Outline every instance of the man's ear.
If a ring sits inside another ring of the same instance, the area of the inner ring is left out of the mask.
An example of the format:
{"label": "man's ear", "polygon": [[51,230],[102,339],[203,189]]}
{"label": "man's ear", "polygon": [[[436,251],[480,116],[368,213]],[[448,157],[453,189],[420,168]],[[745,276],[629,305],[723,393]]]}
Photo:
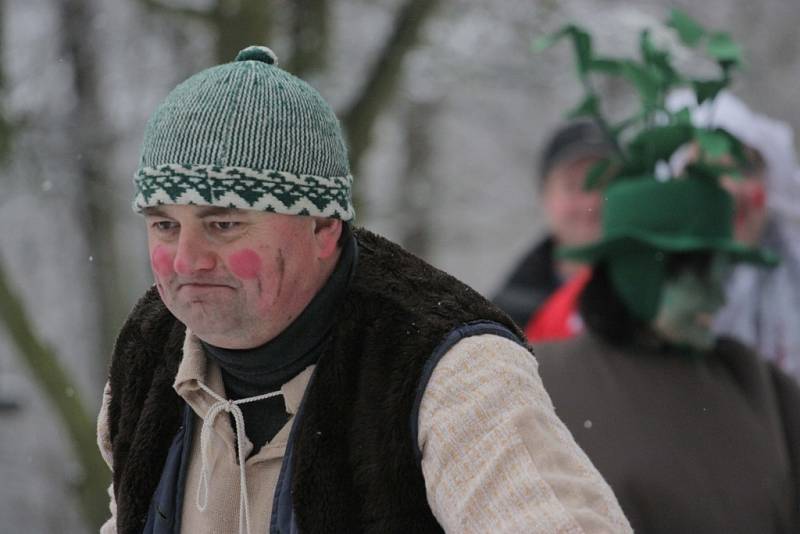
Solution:
{"label": "man's ear", "polygon": [[342,232],[342,221],[338,219],[328,218],[318,218],[314,217],[314,233],[318,248],[318,254],[320,259],[326,259],[333,255],[336,251],[339,238]]}

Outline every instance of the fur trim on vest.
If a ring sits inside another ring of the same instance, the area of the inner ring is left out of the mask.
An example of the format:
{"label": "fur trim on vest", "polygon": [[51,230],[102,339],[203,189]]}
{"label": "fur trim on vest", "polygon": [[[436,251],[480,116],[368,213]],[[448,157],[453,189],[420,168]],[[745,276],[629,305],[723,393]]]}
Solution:
{"label": "fur trim on vest", "polygon": [[[425,486],[409,423],[417,387],[426,360],[452,329],[476,320],[489,320],[503,324],[522,339],[522,334],[508,317],[467,286],[388,241],[365,230],[358,230],[359,257],[356,273],[341,307],[329,343],[318,363],[304,399],[304,415],[297,428],[292,469],[292,501],[301,532],[344,532],[407,533],[442,532],[427,503]],[[120,334],[112,361],[110,376],[112,398],[109,413],[115,467],[114,482],[120,534],[140,532],[171,441],[180,424],[181,400],[172,388],[180,357],[185,328],[165,309],[154,288],[137,305]]]}

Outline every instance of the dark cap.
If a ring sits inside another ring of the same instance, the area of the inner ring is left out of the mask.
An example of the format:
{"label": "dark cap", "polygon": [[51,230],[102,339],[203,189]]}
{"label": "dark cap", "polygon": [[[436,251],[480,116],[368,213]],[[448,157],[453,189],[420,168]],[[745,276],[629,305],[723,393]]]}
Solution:
{"label": "dark cap", "polygon": [[574,121],[561,126],[550,138],[541,154],[539,162],[539,172],[540,180],[544,180],[555,167],[560,164],[573,161],[587,157],[604,157],[614,153],[615,149],[610,139],[596,121],[584,119]]}

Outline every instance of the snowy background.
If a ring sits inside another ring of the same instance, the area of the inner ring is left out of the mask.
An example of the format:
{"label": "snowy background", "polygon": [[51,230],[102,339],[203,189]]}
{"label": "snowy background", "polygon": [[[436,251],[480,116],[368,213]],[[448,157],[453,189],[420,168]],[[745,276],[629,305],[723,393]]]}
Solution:
{"label": "snowy background", "polygon": [[[487,295],[492,293],[515,260],[543,230],[536,203],[534,168],[540,143],[580,96],[567,43],[539,55],[529,51],[532,39],[574,20],[592,30],[597,48],[611,53],[634,52],[641,28],[660,25],[671,7],[681,7],[707,27],[728,30],[744,47],[748,64],[732,89],[752,107],[800,127],[800,3],[795,0],[622,1],[614,0],[441,0],[427,16],[413,45],[407,49],[393,92],[383,100],[356,176],[362,205],[358,223],[398,241]],[[22,301],[38,336],[51,348],[71,377],[65,396],[80,399],[91,418],[96,415],[114,334],[125,314],[150,283],[143,224],[129,209],[141,137],[147,116],[174,85],[196,71],[216,63],[223,43],[238,49],[250,44],[220,30],[220,19],[234,16],[253,0],[160,0],[105,0],[0,0],[0,98],[4,134],[12,143],[0,170],[0,260],[11,288]],[[0,331],[0,533],[75,533],[91,531],[80,515],[75,489],[83,475],[63,425],[5,329]],[[306,77],[342,114],[352,105],[393,26],[403,0],[258,0],[267,10],[262,34],[281,59],[296,46],[295,5],[324,6],[324,64],[306,71]],[[612,99],[626,96],[618,86],[603,87]],[[681,62],[692,63],[691,54],[680,52]]]}

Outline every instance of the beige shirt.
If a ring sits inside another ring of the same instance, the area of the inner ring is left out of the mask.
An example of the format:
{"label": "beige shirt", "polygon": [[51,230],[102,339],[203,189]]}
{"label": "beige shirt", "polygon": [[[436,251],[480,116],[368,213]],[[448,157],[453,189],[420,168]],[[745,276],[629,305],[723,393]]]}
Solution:
{"label": "beige shirt", "polygon": [[[499,336],[483,335],[461,340],[442,358],[431,377],[422,400],[419,418],[419,442],[428,500],[434,515],[446,532],[541,533],[591,533],[632,532],[612,492],[557,416],[538,376],[536,360],[520,345]],[[200,534],[237,532],[239,525],[239,467],[236,461],[234,433],[228,416],[217,417],[209,446],[210,470],[208,505],[204,513],[197,509],[196,498],[200,480],[200,425],[198,421],[189,468],[182,518],[182,531]],[[272,440],[245,463],[252,533],[267,532],[274,493],[293,416]],[[196,338],[187,334],[183,357],[175,382],[175,389],[201,418],[214,401],[196,384],[199,379],[224,398],[220,369],[208,363]],[[309,368],[282,387],[288,413],[294,416],[313,369]],[[98,441],[105,460],[112,466],[106,413],[109,397],[107,385],[98,423]],[[115,503],[110,489],[112,518],[100,529],[103,534],[115,533]],[[248,453],[253,447],[246,439],[245,446]]]}

